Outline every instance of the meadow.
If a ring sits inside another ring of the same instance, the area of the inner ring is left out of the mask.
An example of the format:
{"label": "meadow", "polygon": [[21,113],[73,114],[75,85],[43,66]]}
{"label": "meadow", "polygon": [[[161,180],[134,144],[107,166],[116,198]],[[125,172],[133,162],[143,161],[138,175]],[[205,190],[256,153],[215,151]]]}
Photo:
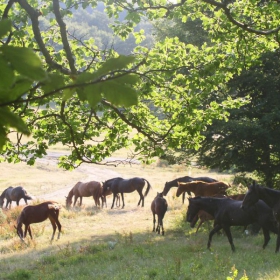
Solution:
{"label": "meadow", "polygon": [[211,250],[207,250],[208,233],[212,223],[203,225],[197,235],[185,220],[187,201],[182,205],[182,199],[175,196],[176,188],[172,188],[166,197],[168,204],[168,210],[164,219],[165,237],[152,232],[153,223],[150,205],[157,192],[162,192],[165,182],[184,176],[209,176],[232,184],[233,175],[214,172],[202,168],[177,166],[169,166],[163,162],[157,162],[149,166],[137,164],[114,167],[87,165],[83,165],[75,171],[64,171],[56,167],[53,161],[44,160],[31,167],[21,164],[16,165],[1,163],[2,173],[0,181],[0,193],[9,186],[23,186],[34,198],[31,204],[50,199],[58,202],[65,206],[65,197],[77,181],[87,181],[91,180],[102,181],[118,176],[126,178],[137,177],[144,177],[152,184],[152,189],[146,198],[144,207],[136,207],[139,197],[136,191],[125,195],[125,209],[111,208],[112,196],[107,197],[107,208],[96,208],[92,198],[84,198],[82,207],[67,209],[64,206],[60,212],[60,221],[62,225],[62,237],[50,243],[52,229],[49,220],[39,224],[32,224],[34,239],[26,238],[26,244],[22,243],[16,234],[14,227],[16,219],[24,205],[16,206],[14,201],[11,210],[0,210],[0,279],[42,279],[46,280],[57,279],[202,279],[280,279],[279,261],[280,255],[275,253],[276,236],[272,234],[268,247],[262,250],[263,237],[262,233],[255,236],[245,233],[241,227],[233,227],[232,231],[236,252],[233,254],[225,234],[214,235]]}

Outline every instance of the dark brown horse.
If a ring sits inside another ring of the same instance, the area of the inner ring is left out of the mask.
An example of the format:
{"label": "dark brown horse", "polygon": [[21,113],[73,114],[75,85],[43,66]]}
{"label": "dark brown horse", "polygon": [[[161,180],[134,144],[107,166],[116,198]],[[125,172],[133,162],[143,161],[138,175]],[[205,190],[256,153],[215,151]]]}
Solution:
{"label": "dark brown horse", "polygon": [[0,208],[3,208],[4,203],[4,199],[6,199],[6,207],[7,209],[9,204],[11,209],[11,207],[12,201],[16,201],[17,206],[19,205],[19,201],[23,198],[27,206],[28,204],[27,200],[32,200],[32,197],[28,195],[26,191],[23,187],[19,186],[17,187],[9,187],[3,191],[3,192],[0,197]]}
{"label": "dark brown horse", "polygon": [[[137,191],[140,196],[140,201],[139,199],[138,206],[139,206],[142,200],[142,208],[144,205],[144,197],[148,194],[151,187],[150,183],[145,179],[143,178],[136,177],[129,179],[124,179],[120,177],[116,177],[111,179],[104,182],[103,187],[103,195],[109,189],[112,191],[113,195],[113,200],[111,208],[111,210],[114,206],[115,200],[117,196],[117,194],[121,194],[123,204],[122,208],[124,208],[125,204],[124,203],[124,193],[130,193],[134,191]],[[142,192],[145,185],[145,181],[147,183],[147,187],[144,196]]]}
{"label": "dark brown horse", "polygon": [[[214,217],[206,212],[202,210],[201,209],[193,219],[190,224],[191,228],[193,228],[196,224],[199,219],[199,223],[196,230],[196,235],[201,225],[205,222],[207,222],[211,220],[214,220]],[[242,201],[244,199],[245,195],[246,194],[234,194],[236,195],[231,195],[227,197],[236,200]],[[216,195],[213,197],[226,197],[223,195]]]}
{"label": "dark brown horse", "polygon": [[208,183],[201,181],[192,181],[194,182],[186,183],[182,182],[178,182],[178,188],[176,194],[178,198],[182,193],[186,192],[190,193],[194,193],[195,196],[213,196],[218,194],[221,195],[227,195],[226,191],[229,187],[229,185],[223,182],[218,182]]}
{"label": "dark brown horse", "polygon": [[[33,239],[30,224],[44,222],[48,217],[53,227],[53,233],[51,239],[53,241],[57,226],[59,231],[57,240],[59,239],[61,231],[61,225],[58,219],[59,213],[60,208],[61,210],[61,205],[53,201],[47,201],[37,205],[31,205],[25,206],[17,220],[17,226],[15,227],[18,235],[23,242],[26,236],[27,230],[32,240]],[[22,228],[23,224],[25,227],[24,233]]]}
{"label": "dark brown horse", "polygon": [[[184,176],[165,183],[164,189],[162,193],[163,193],[164,196],[166,196],[170,189],[170,188],[174,187],[178,187],[178,181],[181,182],[186,182],[184,183],[195,181],[201,181],[210,183],[212,182],[216,182],[218,181],[214,179],[209,177],[196,177]],[[182,201],[184,204],[185,196],[185,192],[182,197]],[[189,197],[192,194],[188,192]]]}
{"label": "dark brown horse", "polygon": [[251,207],[257,203],[262,200],[263,201],[272,209],[274,217],[277,222],[278,226],[277,235],[276,248],[275,253],[279,252],[280,242],[280,191],[261,186],[259,185],[254,181],[252,185],[248,187],[248,190],[242,204],[242,210],[243,208],[245,212],[246,211]]}
{"label": "dark brown horse", "polygon": [[84,197],[88,197],[92,196],[95,202],[95,205],[100,207],[100,199],[101,199],[103,204],[103,198],[102,194],[103,190],[102,184],[101,182],[93,181],[92,181],[84,183],[82,182],[75,183],[77,184],[71,189],[66,198],[66,207],[70,207],[72,203],[72,199],[74,195],[74,201],[73,206],[75,206],[78,199],[79,197],[80,199],[79,207],[80,206],[82,205],[82,198]]}
{"label": "dark brown horse", "polygon": [[233,240],[230,229],[231,226],[246,226],[253,223],[258,223],[262,227],[264,236],[264,241],[263,248],[265,248],[268,243],[270,239],[270,231],[276,234],[277,230],[277,226],[273,216],[272,210],[267,204],[260,200],[255,205],[255,207],[248,208],[248,212],[241,209],[242,201],[239,201],[228,198],[200,197],[196,197],[194,198],[189,198],[189,204],[187,212],[187,221],[190,223],[200,210],[203,210],[214,217],[214,229],[210,232],[208,241],[207,245],[208,249],[210,249],[212,238],[214,234],[223,229],[227,236],[229,242],[231,246],[232,251],[235,251],[235,247],[233,243]]}
{"label": "dark brown horse", "polygon": [[[159,235],[160,233],[160,227],[162,230],[162,235],[164,235],[163,219],[167,210],[168,206],[166,199],[164,198],[162,193],[157,193],[157,195],[154,199],[151,204],[151,208],[153,216],[153,231],[156,231]],[[155,228],[156,220],[156,214],[158,218],[157,228],[156,226]]]}

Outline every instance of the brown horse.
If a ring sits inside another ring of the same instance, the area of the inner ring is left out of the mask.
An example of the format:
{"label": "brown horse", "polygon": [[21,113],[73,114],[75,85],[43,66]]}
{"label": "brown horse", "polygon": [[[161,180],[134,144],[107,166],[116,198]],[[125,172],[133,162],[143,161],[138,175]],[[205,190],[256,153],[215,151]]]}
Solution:
{"label": "brown horse", "polygon": [[9,187],[3,191],[0,197],[0,208],[3,208],[4,203],[4,199],[6,199],[6,207],[7,209],[9,204],[11,209],[11,207],[12,201],[16,201],[17,206],[19,205],[19,201],[23,198],[25,201],[26,205],[28,205],[27,200],[32,200],[32,197],[27,194],[26,190],[22,187],[21,186],[15,187],[16,188],[9,186],[11,187]]}
{"label": "brown horse", "polygon": [[[164,189],[163,191],[163,195],[166,196],[170,189],[170,188],[174,187],[178,187],[178,182],[183,182],[185,183],[195,181],[201,181],[210,183],[211,182],[218,182],[217,180],[209,177],[196,177],[184,176],[165,183]],[[184,203],[185,197],[185,192],[182,197],[182,203]],[[189,197],[191,194],[192,193],[188,193]]]}
{"label": "brown horse", "polygon": [[[55,239],[54,238],[55,233],[57,226],[59,231],[57,240],[60,238],[61,229],[61,225],[58,219],[59,213],[60,208],[61,210],[61,205],[53,201],[47,201],[37,205],[31,205],[25,206],[17,220],[17,226],[15,227],[18,235],[23,242],[26,236],[27,230],[32,240],[33,238],[32,236],[30,224],[35,223],[39,223],[45,221],[48,217],[53,227],[53,232],[51,240]],[[25,229],[23,234],[22,225],[25,225]]]}
{"label": "brown horse", "polygon": [[[162,228],[162,235],[164,235],[163,219],[167,210],[168,206],[166,199],[164,198],[162,193],[157,193],[157,195],[154,199],[151,204],[151,208],[153,215],[153,231],[156,231],[159,235],[160,233],[160,228]],[[156,214],[158,218],[158,221],[157,226],[155,229],[156,219]]]}
{"label": "brown horse", "polygon": [[100,199],[101,199],[103,204],[103,198],[102,194],[103,190],[102,184],[101,182],[93,181],[92,181],[84,183],[82,182],[75,183],[77,184],[71,189],[66,198],[66,207],[70,207],[72,203],[72,198],[74,195],[74,201],[73,206],[75,206],[78,199],[79,197],[80,199],[79,207],[80,206],[82,205],[82,198],[84,197],[88,197],[92,196],[95,202],[95,205],[100,207]]}
{"label": "brown horse", "polygon": [[[124,197],[123,193],[130,193],[136,190],[140,196],[140,201],[139,199],[138,206],[139,206],[142,200],[142,208],[144,205],[144,198],[148,193],[151,187],[150,183],[145,179],[143,178],[136,177],[129,179],[124,179],[120,177],[116,177],[111,179],[104,182],[103,187],[103,195],[109,188],[112,192],[113,194],[113,200],[111,208],[111,210],[114,206],[115,200],[117,196],[117,194],[121,194],[123,204],[122,208],[124,208],[125,204],[124,203]],[[147,183],[147,187],[144,196],[142,192],[142,191],[145,185],[145,181]]]}
{"label": "brown horse", "polygon": [[219,194],[223,195],[227,195],[226,191],[229,187],[230,186],[223,182],[218,182],[208,183],[201,181],[195,181],[188,183],[178,182],[178,188],[176,194],[178,198],[182,193],[186,192],[190,192],[194,193],[195,196],[213,196]]}

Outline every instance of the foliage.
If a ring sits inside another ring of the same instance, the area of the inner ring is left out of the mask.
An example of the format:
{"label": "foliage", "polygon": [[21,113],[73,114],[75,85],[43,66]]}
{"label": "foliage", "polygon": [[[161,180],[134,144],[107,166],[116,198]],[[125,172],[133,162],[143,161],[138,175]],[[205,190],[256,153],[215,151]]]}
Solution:
{"label": "foliage", "polygon": [[[233,76],[249,66],[260,57],[261,53],[279,48],[278,34],[280,23],[280,11],[278,2],[261,2],[240,0],[235,2],[181,1],[175,4],[165,0],[143,1],[119,1],[103,0],[106,13],[116,21],[110,26],[116,35],[123,39],[133,35],[138,44],[146,38],[143,31],[134,29],[142,20],[151,21],[164,18],[200,21],[211,42],[200,47],[180,42],[177,38],[167,38],[156,43],[154,47],[137,46],[131,56],[122,56],[112,49],[100,49],[95,43],[94,38],[75,37],[75,30],[68,30],[65,24],[79,8],[95,8],[98,1],[86,1],[82,2],[71,0],[60,1],[56,0],[42,2],[21,0],[11,1],[0,7],[1,22],[0,33],[2,41],[0,55],[5,61],[2,72],[11,74],[3,83],[5,90],[0,93],[0,109],[5,118],[1,119],[0,124],[2,159],[11,162],[25,161],[29,164],[34,164],[35,160],[45,154],[49,146],[61,143],[70,148],[71,153],[60,158],[60,166],[67,169],[75,168],[83,162],[105,164],[108,157],[115,151],[124,147],[133,147],[130,158],[137,157],[148,164],[154,156],[161,156],[171,149],[191,148],[198,149],[204,137],[201,133],[216,119],[226,119],[230,108],[238,108],[244,104],[246,100],[228,96],[222,101],[218,99],[213,101],[209,97],[215,95],[226,94],[226,84]],[[126,13],[124,21],[120,21],[119,16],[125,9]],[[21,136],[30,132],[33,137],[26,140]],[[30,65],[26,64],[25,53],[28,53],[28,62],[36,61]]]}
{"label": "foliage", "polygon": [[262,56],[261,63],[243,71],[240,75],[236,77],[229,83],[231,95],[242,97],[250,96],[251,102],[238,110],[230,110],[230,115],[227,122],[215,121],[209,128],[205,134],[206,136],[199,154],[199,162],[204,165],[221,170],[227,170],[231,169],[240,172],[256,172],[268,187],[280,187],[277,183],[279,176],[279,170],[280,148],[279,144],[280,136],[277,128],[279,124],[280,112],[280,93],[279,72],[280,66],[279,53],[268,53]]}

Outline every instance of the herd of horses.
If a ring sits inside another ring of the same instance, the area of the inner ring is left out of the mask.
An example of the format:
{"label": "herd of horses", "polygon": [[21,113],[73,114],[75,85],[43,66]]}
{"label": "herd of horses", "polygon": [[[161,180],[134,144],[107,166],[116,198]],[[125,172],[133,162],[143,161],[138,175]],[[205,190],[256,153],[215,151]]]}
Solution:
{"label": "herd of horses", "polygon": [[[162,192],[158,192],[151,204],[151,209],[153,217],[153,230],[159,234],[164,235],[163,219],[167,210],[168,206],[166,199],[164,198],[172,187],[177,187],[176,196],[182,195],[184,204],[185,193],[187,193],[189,202],[186,215],[186,220],[193,228],[200,218],[196,233],[203,222],[213,220],[213,229],[210,231],[206,248],[210,249],[213,235],[221,230],[226,234],[232,250],[235,251],[235,248],[230,228],[232,226],[244,226],[245,228],[249,225],[256,224],[263,230],[264,240],[263,248],[266,247],[270,239],[270,232],[277,234],[276,248],[275,252],[279,252],[280,242],[280,191],[271,189],[257,185],[255,182],[249,186],[246,194],[240,194],[228,196],[227,191],[230,185],[208,177],[193,177],[185,176],[166,183]],[[86,183],[79,182],[70,190],[66,199],[66,207],[68,208],[75,205],[79,198],[82,206],[82,198],[92,196],[97,207],[107,207],[106,196],[113,195],[111,210],[115,205],[120,208],[120,196],[122,199],[122,208],[125,208],[124,197],[124,193],[130,193],[137,191],[140,197],[138,205],[144,207],[144,199],[148,194],[151,188],[151,184],[144,178],[135,177],[130,179],[124,179],[120,177],[116,177],[102,182],[91,181]],[[6,209],[14,200],[18,206],[20,199],[24,199],[27,206],[24,207],[17,220],[16,232],[23,242],[28,232],[32,240],[32,234],[30,225],[33,223],[39,223],[49,219],[53,228],[52,240],[58,227],[58,240],[61,232],[61,225],[59,221],[59,212],[63,205],[53,201],[46,201],[37,205],[28,205],[27,200],[32,199],[23,187],[9,187],[0,195],[0,206],[2,209],[6,198]],[[146,184],[147,185],[144,195],[143,190]],[[194,197],[190,196],[194,193]],[[24,224],[24,232],[22,228]]]}

